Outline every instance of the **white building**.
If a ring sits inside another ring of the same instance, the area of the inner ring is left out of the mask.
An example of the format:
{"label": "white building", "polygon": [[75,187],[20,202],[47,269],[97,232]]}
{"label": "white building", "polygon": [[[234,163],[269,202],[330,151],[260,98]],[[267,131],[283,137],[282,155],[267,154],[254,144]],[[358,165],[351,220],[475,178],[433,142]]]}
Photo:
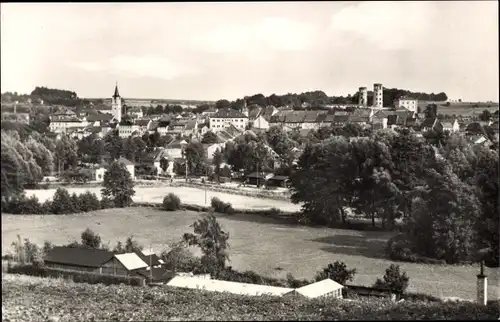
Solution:
{"label": "white building", "polygon": [[118,122],[122,121],[121,120],[122,112],[122,103],[121,98],[119,94],[117,85],[116,83],[115,90],[115,91],[112,97],[111,103],[112,109],[111,108],[111,113]]}
{"label": "white building", "polygon": [[263,285],[252,284],[208,279],[203,279],[191,277],[176,276],[166,284],[167,286],[181,288],[194,289],[198,289],[215,292],[226,292],[234,294],[252,296],[268,295],[275,296],[281,296],[294,290],[291,288],[278,287]]}
{"label": "white building", "polygon": [[49,128],[50,131],[56,133],[65,133],[72,130],[85,128],[88,124],[88,122],[77,118],[75,117],[59,117],[57,118],[49,117],[50,121]]}
{"label": "white building", "polygon": [[309,299],[325,297],[343,298],[342,291],[344,286],[328,278],[323,280],[295,289],[292,294],[300,295]]}
{"label": "white building", "polygon": [[213,132],[217,132],[223,130],[228,127],[232,124],[238,129],[245,130],[248,123],[248,117],[241,112],[233,109],[228,108],[224,108],[219,110],[218,112],[210,116],[209,121],[209,127]]}
{"label": "white building", "polygon": [[417,113],[418,111],[418,99],[413,98],[404,96],[395,100],[394,105],[396,109],[401,108],[405,108],[412,112]]}

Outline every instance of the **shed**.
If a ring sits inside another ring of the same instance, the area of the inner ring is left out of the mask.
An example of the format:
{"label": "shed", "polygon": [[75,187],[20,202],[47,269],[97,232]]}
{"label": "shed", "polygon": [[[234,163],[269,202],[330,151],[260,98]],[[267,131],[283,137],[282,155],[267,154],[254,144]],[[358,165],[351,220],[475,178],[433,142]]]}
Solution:
{"label": "shed", "polygon": [[115,257],[128,271],[132,271],[140,269],[146,268],[149,266],[135,253],[127,253],[123,254],[119,254],[115,255]]}
{"label": "shed", "polygon": [[257,185],[259,186],[266,183],[268,179],[270,179],[273,175],[272,173],[258,172],[253,172],[255,173],[251,173],[246,176],[246,182],[249,184]]}
{"label": "shed", "polygon": [[344,286],[328,278],[311,284],[310,284],[294,290],[294,294],[295,293],[310,299],[322,297],[327,297],[342,298],[342,290]]}
{"label": "shed", "polygon": [[207,291],[220,292],[226,292],[234,294],[252,296],[268,295],[275,296],[281,296],[294,290],[290,288],[278,287],[245,283],[234,282],[218,280],[209,280],[190,277],[175,276],[167,285],[172,287],[192,289],[202,289]]}
{"label": "shed", "polygon": [[44,261],[47,267],[62,269],[85,271],[102,273],[102,269],[103,265],[112,259],[114,255],[112,252],[104,250],[77,247],[57,246],[49,251],[44,258]]}
{"label": "shed", "polygon": [[286,187],[290,181],[289,176],[276,175],[268,179],[267,184],[267,185],[274,186]]}

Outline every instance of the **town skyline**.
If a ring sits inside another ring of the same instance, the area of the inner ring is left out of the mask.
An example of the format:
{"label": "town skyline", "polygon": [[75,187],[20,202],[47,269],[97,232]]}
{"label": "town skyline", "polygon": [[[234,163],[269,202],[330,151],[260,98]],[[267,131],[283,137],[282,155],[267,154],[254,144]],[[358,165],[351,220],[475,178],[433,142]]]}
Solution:
{"label": "town skyline", "polygon": [[[392,88],[400,88],[418,92],[445,92],[449,98],[467,101],[498,101],[498,22],[496,1],[476,2],[357,2],[267,3],[180,3],[64,4],[1,4],[1,81],[1,91],[29,93],[37,86],[73,90],[81,97],[109,98],[117,81],[123,97],[140,99],[231,100],[253,94],[282,94],[321,90],[330,96],[344,96],[355,93],[360,85],[372,89],[374,82]],[[480,19],[471,21],[468,17],[477,15]],[[150,18],[135,20],[137,16]]]}

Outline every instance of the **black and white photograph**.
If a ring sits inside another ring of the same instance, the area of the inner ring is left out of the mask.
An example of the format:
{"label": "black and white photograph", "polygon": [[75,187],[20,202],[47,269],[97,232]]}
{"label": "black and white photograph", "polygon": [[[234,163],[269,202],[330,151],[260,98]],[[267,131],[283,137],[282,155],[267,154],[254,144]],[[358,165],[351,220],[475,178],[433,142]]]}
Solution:
{"label": "black and white photograph", "polygon": [[499,3],[492,1],[267,1],[229,2],[1,2],[0,7],[2,322],[169,321],[500,320],[499,69]]}

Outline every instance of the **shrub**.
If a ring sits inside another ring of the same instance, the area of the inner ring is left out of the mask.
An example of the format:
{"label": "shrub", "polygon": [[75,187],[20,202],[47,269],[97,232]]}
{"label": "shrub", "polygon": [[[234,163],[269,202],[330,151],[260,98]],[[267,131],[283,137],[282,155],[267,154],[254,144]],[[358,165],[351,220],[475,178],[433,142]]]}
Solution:
{"label": "shrub", "polygon": [[211,207],[214,208],[215,212],[223,213],[228,214],[232,214],[235,212],[231,204],[232,203],[227,203],[222,201],[216,197],[213,197],[211,200]]}
{"label": "shrub", "polygon": [[51,208],[51,212],[54,214],[66,214],[73,213],[75,212],[75,208],[73,202],[73,198],[72,198],[67,190],[63,188],[58,188],[55,193],[52,202]]}
{"label": "shrub", "polygon": [[161,256],[165,264],[165,268],[172,271],[177,272],[194,272],[199,270],[201,266],[201,262],[199,258],[193,255],[191,251],[182,243],[178,243],[173,245],[169,251],[163,252]]}
{"label": "shrub", "polygon": [[181,202],[180,198],[176,195],[172,193],[169,193],[168,195],[164,197],[163,202],[163,209],[167,211],[172,211],[179,210],[181,206]]}
{"label": "shrub", "polygon": [[311,282],[305,279],[301,280],[295,279],[291,273],[288,273],[286,277],[286,286],[290,288],[299,288],[307,285]]}
{"label": "shrub", "polygon": [[101,246],[101,238],[98,234],[87,228],[81,235],[81,240],[82,246],[90,248],[99,249]]}
{"label": "shrub", "polygon": [[114,204],[113,200],[112,200],[109,198],[103,197],[100,202],[100,207],[101,209],[105,209],[114,208],[115,205]]}
{"label": "shrub", "polygon": [[337,261],[332,264],[330,264],[321,271],[316,274],[315,279],[316,281],[320,281],[328,278],[333,280],[343,285],[348,281],[352,281],[356,273],[356,269],[349,270],[344,262]]}
{"label": "shrub", "polygon": [[99,200],[95,194],[89,191],[84,192],[86,193],[80,194],[79,198],[80,210],[84,212],[99,210],[101,206]]}
{"label": "shrub", "polygon": [[273,217],[277,216],[281,214],[281,210],[277,208],[273,207],[268,211],[268,215]]}
{"label": "shrub", "polygon": [[398,295],[402,295],[408,287],[409,283],[409,278],[406,274],[406,272],[401,272],[399,265],[391,264],[389,268],[385,270],[387,271],[383,277],[383,280],[377,278],[376,283],[375,281],[374,287],[382,288],[387,289],[394,293]]}
{"label": "shrub", "polygon": [[437,259],[421,256],[413,252],[413,247],[411,243],[404,234],[400,234],[390,239],[387,243],[386,252],[388,257],[393,260],[402,261],[421,263],[428,264],[446,264],[446,261],[441,259]]}

